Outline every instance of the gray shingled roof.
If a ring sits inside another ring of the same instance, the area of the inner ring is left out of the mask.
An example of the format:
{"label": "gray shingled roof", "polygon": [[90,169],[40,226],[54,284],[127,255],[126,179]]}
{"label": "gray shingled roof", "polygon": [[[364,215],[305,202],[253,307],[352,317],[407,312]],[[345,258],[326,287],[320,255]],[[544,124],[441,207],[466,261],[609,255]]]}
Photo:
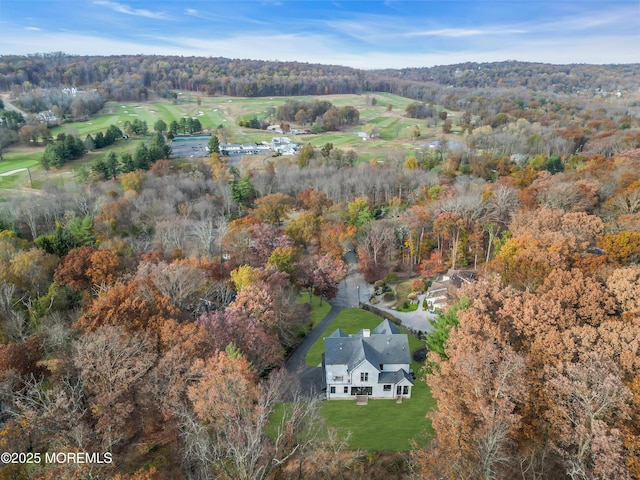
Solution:
{"label": "gray shingled roof", "polygon": [[381,384],[395,384],[399,382],[404,378],[410,382],[413,386],[413,382],[408,372],[403,369],[394,372],[390,372],[386,371],[379,374],[379,378],[378,383]]}
{"label": "gray shingled roof", "polygon": [[328,336],[331,337],[339,337],[344,338],[349,337],[340,329],[338,329],[333,332],[333,333]]}
{"label": "gray shingled roof", "polygon": [[[380,334],[373,333],[370,337],[356,336],[343,337],[341,331],[337,330],[325,339],[325,364],[348,365],[349,372],[366,360],[377,368],[381,364],[410,364],[411,360],[407,335],[402,333]],[[384,322],[373,331],[379,330],[392,329]]]}
{"label": "gray shingled roof", "polygon": [[372,334],[403,334],[392,322],[386,319],[381,323],[373,330]]}

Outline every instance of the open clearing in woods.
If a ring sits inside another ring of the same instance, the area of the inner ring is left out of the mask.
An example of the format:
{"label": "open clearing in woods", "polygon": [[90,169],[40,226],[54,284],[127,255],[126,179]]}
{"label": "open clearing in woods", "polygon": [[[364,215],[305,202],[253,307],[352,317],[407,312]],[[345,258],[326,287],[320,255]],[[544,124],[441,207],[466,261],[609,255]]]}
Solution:
{"label": "open clearing in woods", "polygon": [[[208,97],[198,94],[182,92],[175,103],[167,98],[144,102],[107,102],[99,113],[87,121],[67,123],[50,130],[54,138],[60,133],[79,135],[83,140],[87,135],[105,131],[112,124],[122,129],[127,121],[140,120],[146,121],[151,133],[156,120],[163,120],[167,125],[184,117],[198,118],[205,130],[211,131],[224,125],[228,142],[239,143],[258,143],[269,140],[278,134],[238,126],[238,121],[255,117],[277,123],[269,114],[290,99],[312,101],[325,99],[338,107],[353,106],[360,111],[360,125],[346,127],[338,132],[290,136],[294,142],[305,144],[309,143],[318,148],[328,143],[344,150],[354,150],[362,163],[372,159],[381,160],[386,157],[401,161],[426,144],[442,136],[439,126],[427,126],[424,120],[405,118],[403,109],[414,100],[390,94],[380,93],[295,97],[262,97],[256,98],[222,97]],[[150,138],[131,138],[127,142],[120,141],[114,146],[92,152],[81,159],[71,162],[60,169],[44,172],[39,163],[45,147],[15,146],[5,149],[3,159],[0,163],[0,174],[25,168],[30,168],[34,188],[50,180],[59,183],[73,180],[76,170],[82,165],[89,165],[112,150],[119,155],[126,152],[133,153],[138,141],[150,141]],[[30,186],[27,172],[21,171],[12,175],[0,177],[0,188],[21,188]],[[363,140],[356,133],[367,129],[367,124],[374,124],[378,129],[379,137]],[[264,158],[259,161],[244,161],[241,167],[264,168]],[[420,128],[421,136],[418,140],[411,138],[411,130],[416,124]]]}

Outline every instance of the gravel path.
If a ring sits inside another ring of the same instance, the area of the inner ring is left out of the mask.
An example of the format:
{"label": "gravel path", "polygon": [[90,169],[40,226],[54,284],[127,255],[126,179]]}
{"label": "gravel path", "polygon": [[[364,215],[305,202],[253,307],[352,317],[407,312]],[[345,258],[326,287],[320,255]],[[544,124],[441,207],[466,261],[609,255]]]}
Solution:
{"label": "gravel path", "polygon": [[0,173],[0,176],[9,176],[20,172],[27,171],[27,168],[19,168],[21,169],[17,169],[2,173]]}

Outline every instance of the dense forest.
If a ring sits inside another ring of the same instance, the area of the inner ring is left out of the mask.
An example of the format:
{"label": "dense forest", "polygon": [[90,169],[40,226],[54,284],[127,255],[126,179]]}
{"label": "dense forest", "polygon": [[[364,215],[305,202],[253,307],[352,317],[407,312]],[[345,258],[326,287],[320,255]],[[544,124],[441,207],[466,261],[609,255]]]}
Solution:
{"label": "dense forest", "polygon": [[[640,66],[544,65],[512,62],[373,72],[310,64],[164,57],[76,57],[59,55],[0,58],[0,88],[11,91],[23,107],[61,86],[78,86],[106,100],[170,96],[176,90],[241,96],[393,92],[413,99],[403,114],[438,124],[441,140],[433,148],[416,145],[411,154],[389,149],[365,161],[331,143],[316,149],[309,143],[295,156],[273,157],[258,168],[229,165],[212,130],[210,158],[168,159],[164,138],[171,125],[154,124],[156,156],[142,152],[105,155],[105,170],[77,178],[75,184],[46,183],[40,190],[21,189],[0,204],[0,450],[7,452],[101,452],[100,462],[14,463],[0,467],[0,478],[231,479],[470,479],[640,479],[640,114],[635,93]],[[475,271],[476,280],[450,292],[453,305],[436,316],[424,341],[429,353],[415,382],[426,382],[438,407],[420,412],[431,420],[434,433],[414,438],[411,452],[366,452],[348,447],[349,434],[324,422],[317,396],[306,396],[282,365],[312,327],[308,291],[324,301],[334,299],[349,273],[344,252],[356,251],[358,272],[373,285],[409,279],[418,291],[452,267]],[[51,138],[34,126],[35,143],[46,143],[51,166],[90,143],[96,149],[96,136]],[[280,119],[304,124],[328,104],[293,98],[277,112]],[[26,120],[4,110],[5,129],[18,139]],[[110,127],[113,143],[123,145],[122,132]],[[357,122],[356,109],[335,110]],[[462,112],[453,121],[445,109]],[[90,108],[77,116],[90,118]]]}
{"label": "dense forest", "polygon": [[93,87],[106,91],[109,99],[120,100],[132,99],[139,100],[146,99],[151,92],[168,95],[171,90],[198,91],[211,95],[225,95],[249,97],[260,96],[291,96],[358,93],[373,91],[393,93],[404,97],[433,101],[434,91],[441,87],[450,87],[474,89],[519,88],[551,93],[566,94],[581,92],[612,92],[637,89],[637,79],[640,75],[640,64],[595,66],[591,65],[558,65],[515,62],[489,63],[483,64],[473,63],[417,69],[367,71],[347,67],[291,62],[275,62],[221,58],[146,56],[71,56],[59,53],[55,54],[22,56],[0,56],[0,90],[9,91],[15,88],[27,90],[32,87],[47,88],[64,86]]}

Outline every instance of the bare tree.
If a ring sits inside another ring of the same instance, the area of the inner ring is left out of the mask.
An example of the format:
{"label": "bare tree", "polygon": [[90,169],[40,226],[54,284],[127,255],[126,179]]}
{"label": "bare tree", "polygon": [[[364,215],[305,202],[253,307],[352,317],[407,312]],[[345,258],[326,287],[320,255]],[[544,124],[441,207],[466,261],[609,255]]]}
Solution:
{"label": "bare tree", "polygon": [[224,239],[229,231],[229,223],[225,216],[221,215],[215,218],[214,223],[219,243],[220,263],[220,272],[223,273],[223,268],[224,254],[223,243]]}
{"label": "bare tree", "polygon": [[127,437],[128,422],[134,409],[131,394],[137,383],[149,370],[155,361],[157,355],[154,345],[148,335],[141,333],[133,335],[118,327],[106,326],[84,335],[76,343],[73,362],[79,372],[79,376],[97,422],[96,429],[102,436],[102,447],[109,452],[114,446]]}
{"label": "bare tree", "polygon": [[193,309],[197,299],[202,291],[204,287],[206,279],[203,271],[196,267],[175,263],[168,264],[164,262],[160,262],[156,264],[150,263],[143,263],[138,268],[138,276],[146,281],[140,284],[150,284],[157,288],[159,292],[169,298],[172,304],[183,310],[189,308]]}
{"label": "bare tree", "polygon": [[212,243],[215,236],[215,228],[213,219],[209,218],[195,221],[191,223],[191,233],[198,238],[202,249],[205,253],[210,254],[212,253]]}
{"label": "bare tree", "polygon": [[510,224],[511,217],[518,207],[519,203],[516,190],[508,185],[498,184],[491,189],[491,193],[488,197],[486,203],[486,210],[484,220],[494,222],[504,228]]}
{"label": "bare tree", "polygon": [[382,253],[385,253],[392,248],[395,237],[395,232],[393,227],[387,222],[378,221],[376,222],[371,222],[363,233],[360,243],[360,249],[364,252],[371,256],[374,265],[378,265],[379,257]]}
{"label": "bare tree", "polygon": [[63,377],[51,387],[48,386],[48,380],[30,375],[21,379],[22,388],[14,394],[14,403],[16,407],[14,415],[25,420],[32,435],[31,441],[39,445],[46,444],[61,447],[83,449],[90,445],[94,438],[93,431],[88,422],[88,406],[80,380],[67,377]]}
{"label": "bare tree", "polygon": [[630,392],[623,382],[622,373],[615,363],[607,356],[596,352],[591,352],[584,357],[580,363],[567,363],[548,370],[552,376],[550,383],[552,397],[555,401],[553,411],[553,423],[559,434],[554,446],[563,459],[566,473],[573,480],[589,478],[606,478],[627,479],[631,478],[624,460],[622,434],[616,425],[628,417]]}
{"label": "bare tree", "polygon": [[[193,478],[207,476],[245,480],[263,480],[276,470],[282,468],[316,442],[319,434],[315,401],[294,395],[282,410],[275,411],[276,404],[282,402],[288,386],[284,372],[272,372],[268,380],[256,386],[250,373],[242,368],[249,364],[232,348],[220,353],[216,359],[210,359],[208,365],[200,364],[202,379],[189,389],[189,397],[194,403],[194,409],[199,420],[206,420],[206,431],[189,415],[184,415],[180,421],[185,443],[185,451],[199,464],[191,468],[199,474]],[[277,422],[275,433],[267,434],[267,425],[273,421]],[[233,389],[228,384],[228,375],[234,375]],[[207,392],[216,392],[212,398],[207,398]],[[231,368],[225,367],[228,362]]]}
{"label": "bare tree", "polygon": [[185,221],[175,217],[172,219],[168,219],[160,221],[156,223],[155,237],[159,242],[163,248],[169,251],[175,249],[183,250],[185,245],[186,236]]}

